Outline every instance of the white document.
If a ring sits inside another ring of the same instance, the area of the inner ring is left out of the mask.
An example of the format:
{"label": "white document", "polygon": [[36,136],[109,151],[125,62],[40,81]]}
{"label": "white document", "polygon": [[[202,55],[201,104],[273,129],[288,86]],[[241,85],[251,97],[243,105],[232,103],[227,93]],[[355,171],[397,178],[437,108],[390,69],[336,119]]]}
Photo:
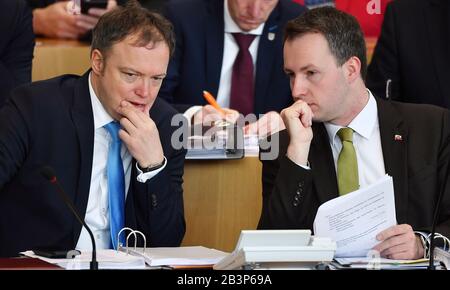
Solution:
{"label": "white document", "polygon": [[[190,247],[169,247],[147,248],[143,254],[143,248],[130,248],[128,254],[124,248],[119,251],[109,249],[103,249],[97,250],[97,260],[99,264],[99,269],[142,269],[146,268],[146,264],[149,266],[175,266],[180,265],[184,266],[199,265],[213,265],[228,255],[228,253],[200,246],[194,246]],[[42,257],[34,254],[32,250],[21,253],[26,256],[43,260],[49,263],[55,264],[66,269],[89,269],[89,265],[91,260],[91,251],[82,251],[81,254],[72,259],[55,259]]]}
{"label": "white document", "polygon": [[365,257],[374,246],[380,242],[376,240],[376,235],[380,232],[388,228],[397,224],[396,217],[394,193],[392,177],[386,175],[374,184],[331,200],[321,205],[318,210],[314,223],[314,232],[316,236],[323,237],[329,237],[336,241],[337,245],[336,257]]}
{"label": "white document", "polygon": [[130,254],[144,257],[146,262],[150,266],[161,266],[165,265],[174,266],[180,265],[184,266],[199,265],[211,265],[215,264],[226,256],[228,255],[228,253],[213,249],[208,248],[201,246],[193,246],[189,247],[169,247],[147,248],[143,254],[143,248],[138,248],[135,250],[131,248],[129,250]]}
{"label": "white document", "polygon": [[[97,260],[99,265],[99,269],[143,269],[146,267],[144,258],[127,254],[123,252],[118,251],[111,249],[101,249],[97,251]],[[22,253],[26,256],[34,258],[38,258],[49,263],[54,264],[66,269],[71,269],[75,270],[84,269],[89,269],[90,265],[92,252],[90,251],[81,251],[81,254],[72,259],[59,259],[47,258],[35,255],[33,251],[27,251]]]}

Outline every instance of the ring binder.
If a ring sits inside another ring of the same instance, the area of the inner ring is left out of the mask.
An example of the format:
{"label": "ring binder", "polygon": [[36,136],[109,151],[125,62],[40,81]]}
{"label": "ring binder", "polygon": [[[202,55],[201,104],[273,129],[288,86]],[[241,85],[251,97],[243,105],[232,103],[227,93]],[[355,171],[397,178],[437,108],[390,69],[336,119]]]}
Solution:
{"label": "ring binder", "polygon": [[[148,266],[155,267],[179,265],[188,266],[202,266],[207,265],[211,266],[226,256],[226,253],[220,251],[199,246],[189,247],[164,247],[148,248],[146,242],[146,236],[141,232],[137,230],[134,230],[128,227],[124,227],[118,232],[117,239],[119,242],[120,234],[126,234],[125,246],[118,242],[119,247],[113,252],[121,252],[125,254],[142,258]],[[137,247],[137,237],[139,234],[142,238],[144,243],[143,247]],[[134,238],[134,247],[130,246],[132,235]]]}
{"label": "ring binder", "polygon": [[[144,234],[140,231],[136,230],[134,230],[128,227],[123,227],[119,232],[117,236],[117,242],[118,246],[117,251],[121,250],[127,253],[128,255],[129,253],[129,239],[131,235],[134,235],[134,250],[136,253],[137,249],[137,235],[135,234],[140,234],[144,241],[142,249],[143,250],[143,254],[145,254],[146,248],[146,238]],[[126,240],[125,251],[121,249],[124,249],[122,244],[120,242],[120,236],[122,232],[127,231],[127,230],[131,232],[126,236]]]}

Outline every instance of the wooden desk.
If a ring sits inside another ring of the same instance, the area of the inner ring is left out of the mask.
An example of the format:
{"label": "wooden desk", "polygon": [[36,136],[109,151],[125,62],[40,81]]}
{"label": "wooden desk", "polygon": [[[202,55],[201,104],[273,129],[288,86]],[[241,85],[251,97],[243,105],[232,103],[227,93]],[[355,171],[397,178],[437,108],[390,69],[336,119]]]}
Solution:
{"label": "wooden desk", "polygon": [[34,81],[46,79],[64,74],[75,74],[82,75],[90,66],[90,47],[88,43],[81,42],[74,40],[63,40],[53,39],[37,38],[34,53],[32,72],[32,80]]}
{"label": "wooden desk", "polygon": [[56,265],[51,264],[44,261],[36,258],[22,257],[15,258],[0,258],[0,270],[62,270],[62,268]]}
{"label": "wooden desk", "polygon": [[257,157],[247,157],[240,160],[211,161],[207,160],[198,161],[186,160],[185,164],[184,185],[184,203],[187,228],[185,237],[182,245],[201,245],[229,252],[234,249],[241,230],[246,229],[255,229],[260,217],[262,202],[262,190],[261,179],[262,165]]}

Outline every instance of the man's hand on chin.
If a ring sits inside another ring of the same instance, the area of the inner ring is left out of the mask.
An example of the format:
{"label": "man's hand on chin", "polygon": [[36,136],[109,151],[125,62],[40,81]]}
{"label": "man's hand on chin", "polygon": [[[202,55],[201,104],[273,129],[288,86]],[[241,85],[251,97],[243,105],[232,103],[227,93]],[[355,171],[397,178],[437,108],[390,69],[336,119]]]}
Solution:
{"label": "man's hand on chin", "polygon": [[123,116],[120,121],[122,128],[119,132],[119,136],[127,147],[130,153],[137,161],[140,167],[143,168],[150,167],[162,163],[164,159],[163,149],[161,144],[158,130],[155,124],[149,115],[146,107],[146,113],[140,110],[127,101],[122,101],[117,111]]}

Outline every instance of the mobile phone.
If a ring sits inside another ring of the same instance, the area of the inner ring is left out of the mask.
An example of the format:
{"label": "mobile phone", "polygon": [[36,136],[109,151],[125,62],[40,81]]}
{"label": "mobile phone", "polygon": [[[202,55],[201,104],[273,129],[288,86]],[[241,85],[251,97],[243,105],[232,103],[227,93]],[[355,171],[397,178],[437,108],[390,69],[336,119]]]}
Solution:
{"label": "mobile phone", "polygon": [[108,1],[109,0],[81,0],[80,3],[81,9],[81,13],[84,14],[88,14],[88,10],[91,8],[100,8],[104,9],[107,7]]}
{"label": "mobile phone", "polygon": [[33,250],[34,254],[39,256],[49,258],[56,259],[63,258],[61,259],[71,258],[75,258],[75,256],[80,255],[80,251],[76,250],[56,250],[40,249],[36,249],[38,250]]}

